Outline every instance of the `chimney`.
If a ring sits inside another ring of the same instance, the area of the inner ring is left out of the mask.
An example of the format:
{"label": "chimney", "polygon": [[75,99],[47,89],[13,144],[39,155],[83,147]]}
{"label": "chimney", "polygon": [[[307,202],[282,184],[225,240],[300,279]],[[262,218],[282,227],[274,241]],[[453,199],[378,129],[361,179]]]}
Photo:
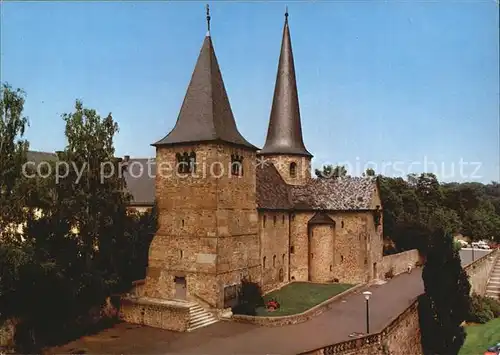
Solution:
{"label": "chimney", "polygon": [[125,155],[124,158],[124,162],[128,162],[130,160],[130,156],[129,155]]}

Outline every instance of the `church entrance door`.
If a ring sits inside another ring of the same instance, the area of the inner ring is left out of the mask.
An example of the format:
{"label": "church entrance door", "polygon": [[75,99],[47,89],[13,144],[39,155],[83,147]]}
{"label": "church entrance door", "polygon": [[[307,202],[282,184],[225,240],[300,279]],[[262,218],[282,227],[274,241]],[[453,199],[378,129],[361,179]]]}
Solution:
{"label": "church entrance door", "polygon": [[184,277],[175,277],[174,281],[175,283],[175,297],[176,299],[185,300],[186,298],[186,278]]}

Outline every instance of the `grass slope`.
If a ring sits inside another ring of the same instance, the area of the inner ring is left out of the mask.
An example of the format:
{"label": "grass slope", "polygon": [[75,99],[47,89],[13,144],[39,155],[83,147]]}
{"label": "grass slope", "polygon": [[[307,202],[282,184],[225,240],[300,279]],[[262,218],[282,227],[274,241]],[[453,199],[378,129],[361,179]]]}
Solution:
{"label": "grass slope", "polygon": [[269,312],[264,308],[257,308],[257,316],[283,316],[301,313],[334,296],[345,291],[354,286],[349,284],[321,284],[294,282],[264,296],[264,301],[266,302],[271,299],[276,299],[280,304],[280,309],[273,312]]}
{"label": "grass slope", "polygon": [[464,345],[460,351],[458,355],[482,355],[486,351],[488,347],[492,346],[499,342],[500,342],[500,318],[498,318],[484,324],[478,325],[471,325],[466,327],[467,337]]}

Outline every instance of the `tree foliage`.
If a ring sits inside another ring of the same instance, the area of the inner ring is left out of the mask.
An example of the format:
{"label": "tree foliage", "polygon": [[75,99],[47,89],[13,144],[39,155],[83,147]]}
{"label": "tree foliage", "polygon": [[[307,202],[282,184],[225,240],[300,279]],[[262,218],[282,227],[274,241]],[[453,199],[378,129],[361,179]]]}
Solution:
{"label": "tree foliage", "polygon": [[25,98],[24,92],[19,89],[15,90],[7,84],[2,84],[0,95],[0,240],[9,239],[18,237],[15,228],[10,228],[24,221],[25,191],[23,190],[25,181],[22,171],[22,167],[26,160],[26,153],[28,149],[28,144],[27,140],[23,138],[28,122],[27,117],[23,116],[23,110]]}
{"label": "tree foliage", "polygon": [[421,317],[422,345],[426,354],[457,354],[464,342],[466,334],[462,326],[463,322],[468,319],[470,308],[470,291],[471,287],[466,273],[462,268],[459,254],[453,247],[453,239],[451,235],[446,233],[441,229],[437,229],[431,234],[426,263],[422,273],[424,283],[425,293],[421,308]]}
{"label": "tree foliage", "polygon": [[319,169],[315,169],[315,175],[319,178],[338,178],[347,177],[347,170],[345,166],[341,166],[339,165],[334,167],[333,165],[325,165],[321,170]]}
{"label": "tree foliage", "polygon": [[[22,320],[22,328],[18,333],[22,352],[37,352],[40,346],[60,341],[87,323],[93,309],[99,309],[107,297],[130,287],[131,281],[144,277],[149,244],[156,229],[156,209],[146,214],[129,213],[126,208],[129,197],[125,191],[125,184],[113,146],[113,138],[119,127],[110,114],[102,119],[94,109],[85,108],[82,102],[76,101],[74,111],[63,115],[67,145],[64,151],[58,153],[58,161],[51,164],[47,177],[23,178],[22,165],[26,160],[27,141],[20,140],[24,132],[26,120],[22,115],[24,100],[20,90],[15,91],[5,85],[1,104],[2,122],[0,128],[2,147],[0,151],[5,172],[0,176],[2,221],[15,225],[19,222],[25,222],[22,239],[9,238],[0,243],[0,319],[14,317]],[[14,206],[4,213],[4,207],[7,202]]]}

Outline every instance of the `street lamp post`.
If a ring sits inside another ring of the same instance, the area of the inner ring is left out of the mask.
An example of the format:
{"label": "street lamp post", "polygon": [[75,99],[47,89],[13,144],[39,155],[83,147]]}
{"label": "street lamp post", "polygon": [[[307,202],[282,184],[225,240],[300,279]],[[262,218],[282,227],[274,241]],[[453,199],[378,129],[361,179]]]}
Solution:
{"label": "street lamp post", "polygon": [[370,296],[373,294],[369,291],[364,291],[363,294],[365,298],[366,310],[366,334],[369,334],[369,302]]}

